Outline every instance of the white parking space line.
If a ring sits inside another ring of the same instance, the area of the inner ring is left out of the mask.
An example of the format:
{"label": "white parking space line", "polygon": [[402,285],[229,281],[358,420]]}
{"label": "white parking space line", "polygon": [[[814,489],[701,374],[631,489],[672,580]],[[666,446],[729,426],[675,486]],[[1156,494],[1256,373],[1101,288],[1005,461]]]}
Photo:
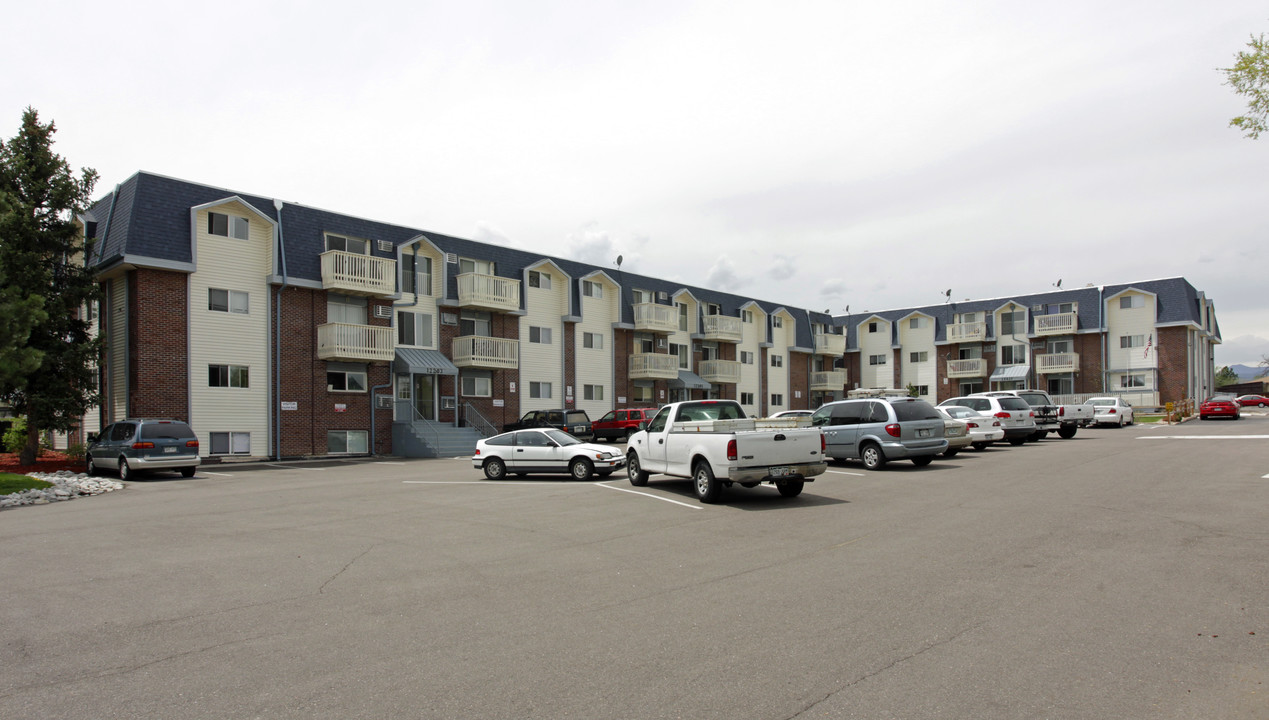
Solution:
{"label": "white parking space line", "polygon": [[827,470],[826,473],[847,475],[854,476],[863,477],[867,474],[853,472],[834,470]]}
{"label": "white parking space line", "polygon": [[1262,479],[1269,479],[1269,474],[1267,474],[1262,476]]}
{"label": "white parking space line", "polygon": [[522,481],[501,481],[483,480],[461,481],[427,481],[405,480],[402,484],[436,484],[440,485],[457,484],[500,485],[522,486],[520,487],[538,486],[547,487],[545,486],[573,485],[579,487],[583,486],[573,481],[543,481],[539,480],[526,482]]}
{"label": "white parking space line", "polygon": [[638,495],[679,505],[690,509],[699,510],[704,509],[700,504],[690,504],[648,493],[614,486],[603,483],[600,483],[596,486]]}
{"label": "white parking space line", "polygon": [[407,464],[403,462],[383,461],[374,461],[373,465],[374,464],[387,465],[404,465]]}
{"label": "white parking space line", "polygon": [[1141,437],[1136,439],[1152,440],[1173,439],[1186,440],[1195,439],[1199,440],[1220,439],[1269,439],[1269,435],[1169,435],[1167,436]]}
{"label": "white parking space line", "polygon": [[207,471],[202,471],[198,474],[203,474],[208,475],[224,477],[234,477],[234,474],[223,473],[219,473]]}

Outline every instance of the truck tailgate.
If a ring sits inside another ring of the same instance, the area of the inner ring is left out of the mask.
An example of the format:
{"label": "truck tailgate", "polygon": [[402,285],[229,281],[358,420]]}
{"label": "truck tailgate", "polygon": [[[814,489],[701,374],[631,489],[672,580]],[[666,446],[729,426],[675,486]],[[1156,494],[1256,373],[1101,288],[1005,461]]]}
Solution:
{"label": "truck tailgate", "polygon": [[737,442],[737,457],[736,466],[747,467],[759,464],[766,466],[779,466],[817,462],[822,462],[824,458],[821,452],[821,433],[819,429],[797,428],[788,430],[739,432],[735,434]]}

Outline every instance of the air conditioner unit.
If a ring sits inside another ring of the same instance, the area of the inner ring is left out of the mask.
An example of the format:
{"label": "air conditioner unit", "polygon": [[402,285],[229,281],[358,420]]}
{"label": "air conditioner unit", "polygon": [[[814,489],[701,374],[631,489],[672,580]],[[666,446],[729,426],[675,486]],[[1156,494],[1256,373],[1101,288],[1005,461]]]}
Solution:
{"label": "air conditioner unit", "polygon": [[1037,315],[1042,313],[1044,309],[1044,305],[1033,305],[1031,308],[1031,313]]}
{"label": "air conditioner unit", "polygon": [[662,291],[658,293],[658,297],[659,301],[666,302],[668,301],[669,297],[667,292]]}
{"label": "air conditioner unit", "polygon": [[377,394],[375,400],[377,409],[391,409],[393,406],[393,395]]}
{"label": "air conditioner unit", "polygon": [[455,409],[456,405],[456,398],[451,396],[447,397],[442,397],[441,407],[445,410],[451,410]]}
{"label": "air conditioner unit", "polygon": [[667,347],[667,342],[666,338],[658,338],[657,343],[657,347],[663,349]]}
{"label": "air conditioner unit", "polygon": [[376,305],[374,308],[374,318],[389,319],[392,317],[392,307],[388,305]]}
{"label": "air conditioner unit", "polygon": [[450,264],[458,264],[458,256],[454,253],[446,253],[446,262]]}
{"label": "air conditioner unit", "polygon": [[377,246],[380,252],[389,253],[393,252],[395,246],[390,241],[378,240],[377,242]]}

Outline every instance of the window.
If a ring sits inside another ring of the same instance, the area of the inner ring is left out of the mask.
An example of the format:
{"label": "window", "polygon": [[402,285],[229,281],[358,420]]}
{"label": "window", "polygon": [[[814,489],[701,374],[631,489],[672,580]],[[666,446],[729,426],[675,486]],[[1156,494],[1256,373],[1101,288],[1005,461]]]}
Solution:
{"label": "window", "polygon": [[920,363],[928,361],[928,351],[910,352],[910,363]]}
{"label": "window", "polygon": [[752,365],[755,361],[755,354],[750,351],[740,351],[740,362],[743,364],[748,364]]}
{"label": "window", "polygon": [[669,348],[670,354],[677,356],[679,369],[690,369],[689,358],[689,346],[685,344],[670,343]]}
{"label": "window", "polygon": [[327,323],[341,323],[367,325],[367,298],[363,297],[342,295],[334,293],[327,293]]}
{"label": "window", "polygon": [[328,392],[350,392],[365,393],[367,388],[367,373],[363,365],[327,362],[327,385]]}
{"label": "window", "polygon": [[869,355],[869,363],[871,366],[886,365],[886,354],[877,354],[875,355]]}
{"label": "window", "polygon": [[754,405],[754,393],[750,392],[740,392],[740,401],[742,405]]}
{"label": "window", "polygon": [[772,326],[775,328],[779,328],[783,327],[783,318],[780,316],[772,316]]}
{"label": "window", "polygon": [[678,311],[678,322],[680,331],[686,331],[689,329],[688,324],[689,319],[688,312],[688,304],[675,302],[675,305]]}
{"label": "window", "polygon": [[406,293],[413,293],[429,297],[432,293],[431,285],[432,269],[432,258],[413,254],[403,254],[401,259],[402,279],[402,291]]}
{"label": "window", "polygon": [[653,386],[649,385],[635,385],[633,394],[634,402],[637,403],[653,403]]}
{"label": "window", "polygon": [[603,288],[602,284],[593,281],[583,280],[582,285],[582,290],[583,296],[598,298],[603,298]]}
{"label": "window", "polygon": [[494,267],[492,262],[483,260],[477,260],[465,258],[459,258],[459,274],[474,273],[478,273],[488,275],[494,275]]}
{"label": "window", "polygon": [[783,367],[783,355],[773,354],[770,356],[771,366],[772,367],[778,368]]}
{"label": "window", "polygon": [[742,322],[747,323],[753,323],[754,319],[752,311],[746,310],[742,310],[741,313]]}
{"label": "window", "polygon": [[981,345],[977,344],[970,345],[961,345],[958,349],[958,359],[980,359],[982,355]]}
{"label": "window", "polygon": [[653,302],[653,294],[649,291],[638,289],[632,289],[632,304],[644,304]]}
{"label": "window", "polygon": [[208,307],[209,311],[242,314],[249,314],[249,294],[245,292],[213,288],[209,288],[209,296]]}
{"label": "window", "polygon": [[329,251],[334,250],[348,252],[358,254],[368,254],[369,242],[363,239],[327,234],[326,237],[326,249]]}
{"label": "window", "polygon": [[214,212],[208,212],[208,234],[244,240],[248,239],[249,222],[247,218]]}
{"label": "window", "polygon": [[332,430],[327,432],[328,454],[364,454],[368,452],[367,431],[361,430]]}
{"label": "window", "polygon": [[529,288],[551,289],[551,278],[550,274],[543,272],[530,270],[528,274]]}
{"label": "window", "polygon": [[873,321],[868,323],[868,333],[875,333],[879,330],[877,321]]}
{"label": "window", "polygon": [[1144,296],[1138,295],[1127,295],[1120,298],[1120,309],[1127,309],[1140,308],[1144,307]]}
{"label": "window", "polygon": [[461,312],[460,321],[460,335],[465,336],[476,336],[487,337],[491,336],[491,316],[490,312],[465,310]]}
{"label": "window", "polygon": [[783,406],[783,394],[772,394],[770,404],[773,406]]}
{"label": "window", "polygon": [[1145,335],[1132,335],[1130,336],[1121,336],[1120,338],[1121,348],[1125,348],[1144,347],[1145,343]]}
{"label": "window", "polygon": [[545,344],[551,344],[551,328],[544,327],[530,326],[529,339],[530,343]]}
{"label": "window", "polygon": [[492,396],[492,388],[491,377],[478,375],[463,375],[461,383],[461,392],[463,396],[474,397],[488,397]]}
{"label": "window", "polygon": [[1072,341],[1069,339],[1050,339],[1047,344],[1047,351],[1050,353],[1068,353],[1072,352]]}
{"label": "window", "polygon": [[209,387],[224,387],[245,388],[249,387],[249,377],[248,366],[232,365],[209,365]]}
{"label": "window", "polygon": [[210,439],[211,446],[210,455],[250,454],[250,432],[210,432]]}
{"label": "window", "polygon": [[954,322],[957,324],[965,324],[977,322],[977,312],[964,312],[954,314]]}
{"label": "window", "polygon": [[583,335],[583,347],[589,349],[603,349],[603,335],[598,333],[584,332]]}
{"label": "window", "polygon": [[433,347],[433,319],[430,314],[405,311],[399,311],[397,316],[398,322],[398,345],[428,347]]}
{"label": "window", "polygon": [[1000,365],[1015,365],[1027,363],[1027,346],[1024,344],[1010,344],[1000,346]]}
{"label": "window", "polygon": [[552,397],[552,384],[549,382],[530,381],[530,398],[539,399],[548,399]]}
{"label": "window", "polygon": [[909,329],[918,329],[922,327],[921,318],[915,317],[909,319]]}
{"label": "window", "polygon": [[1119,376],[1121,377],[1121,388],[1142,388],[1146,387],[1146,376],[1143,374],[1127,374]]}
{"label": "window", "polygon": [[929,385],[916,385],[918,395],[923,396],[929,396]]}
{"label": "window", "polygon": [[655,345],[655,337],[647,333],[636,333],[634,336],[634,345],[637,353],[653,353]]}
{"label": "window", "polygon": [[1000,335],[1009,335],[1025,333],[1026,329],[1025,324],[1025,311],[1012,311],[1000,313]]}
{"label": "window", "polygon": [[589,401],[600,401],[604,400],[604,389],[602,385],[595,385],[587,384],[583,386],[583,399]]}

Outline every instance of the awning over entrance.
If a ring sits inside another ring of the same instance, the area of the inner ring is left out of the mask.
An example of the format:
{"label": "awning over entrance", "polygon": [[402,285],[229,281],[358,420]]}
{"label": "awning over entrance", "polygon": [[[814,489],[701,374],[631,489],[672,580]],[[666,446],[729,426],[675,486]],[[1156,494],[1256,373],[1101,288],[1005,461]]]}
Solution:
{"label": "awning over entrance", "polygon": [[1025,380],[1029,373],[1029,365],[1012,365],[999,367],[994,370],[989,379],[990,382]]}
{"label": "awning over entrance", "polygon": [[439,351],[414,348],[396,348],[395,353],[394,370],[399,373],[437,374],[446,375],[458,375],[458,368]]}
{"label": "awning over entrance", "polygon": [[678,378],[669,380],[668,384],[670,388],[684,388],[694,390],[710,390],[710,384],[691,371],[679,369],[678,372]]}

